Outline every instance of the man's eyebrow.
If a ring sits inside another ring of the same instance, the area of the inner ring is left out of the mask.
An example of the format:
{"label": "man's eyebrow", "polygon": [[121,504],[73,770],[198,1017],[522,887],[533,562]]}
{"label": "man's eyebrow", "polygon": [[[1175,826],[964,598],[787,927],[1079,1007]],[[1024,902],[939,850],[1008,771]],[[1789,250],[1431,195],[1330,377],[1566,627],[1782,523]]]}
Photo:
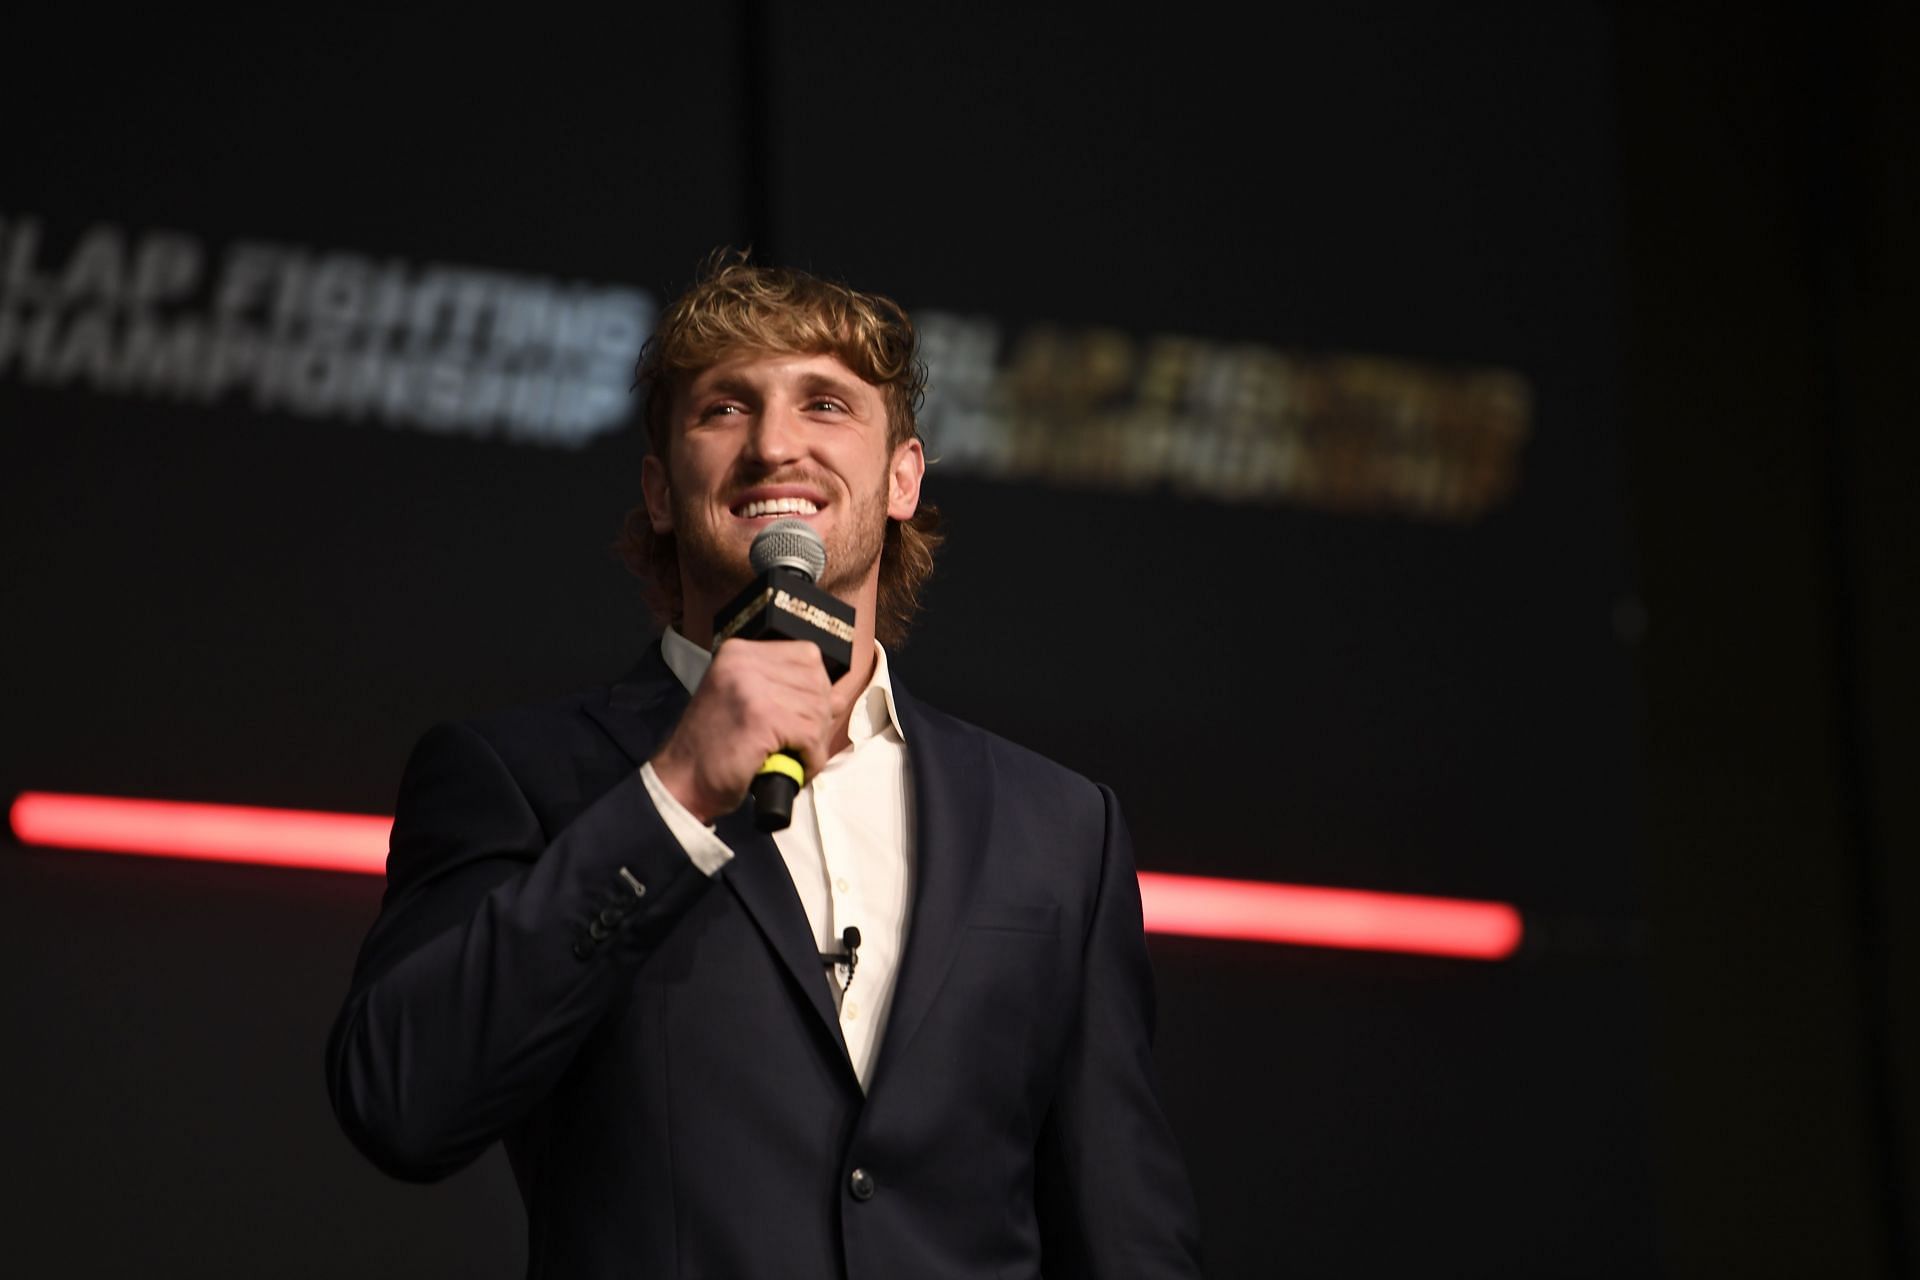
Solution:
{"label": "man's eyebrow", "polygon": [[697,382],[688,388],[689,394],[698,397],[725,396],[748,398],[755,394],[754,389],[750,383],[736,376],[726,375],[719,375],[709,382]]}
{"label": "man's eyebrow", "polygon": [[844,398],[855,399],[861,395],[863,389],[870,389],[867,384],[857,379],[821,372],[810,372],[802,376],[800,384],[804,392],[809,394],[825,391],[836,393]]}

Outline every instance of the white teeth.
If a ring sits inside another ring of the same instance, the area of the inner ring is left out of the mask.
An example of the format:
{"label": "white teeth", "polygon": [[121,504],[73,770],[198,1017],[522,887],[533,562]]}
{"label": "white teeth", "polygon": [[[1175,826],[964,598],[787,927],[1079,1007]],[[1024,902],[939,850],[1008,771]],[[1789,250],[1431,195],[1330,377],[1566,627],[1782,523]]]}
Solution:
{"label": "white teeth", "polygon": [[806,515],[817,514],[818,508],[814,503],[806,499],[797,497],[786,497],[768,500],[761,500],[749,503],[739,512],[743,518],[752,518],[768,515]]}

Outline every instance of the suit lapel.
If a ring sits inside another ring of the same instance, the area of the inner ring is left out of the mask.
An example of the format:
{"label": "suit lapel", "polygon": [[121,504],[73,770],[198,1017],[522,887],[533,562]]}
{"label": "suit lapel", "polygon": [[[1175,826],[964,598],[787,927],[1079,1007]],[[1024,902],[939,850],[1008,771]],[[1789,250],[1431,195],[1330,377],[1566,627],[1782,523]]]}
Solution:
{"label": "suit lapel", "polygon": [[657,642],[629,674],[610,688],[604,702],[588,701],[586,711],[631,759],[636,768],[652,755],[658,744],[671,729],[688,702],[687,693],[665,661]]}
{"label": "suit lapel", "polygon": [[851,1063],[827,978],[806,914],[782,855],[770,836],[755,829],[750,801],[719,821],[715,830],[736,855],[720,876],[739,899],[839,1048],[841,1060],[851,1073]]}
{"label": "suit lapel", "polygon": [[[839,1050],[840,1059],[851,1066],[826,977],[804,909],[781,854],[770,837],[754,828],[750,803],[716,823],[716,832],[736,855],[719,876],[739,900]],[[637,766],[650,757],[686,707],[688,695],[656,644],[629,675],[610,689],[606,702],[586,708]]]}
{"label": "suit lapel", "polygon": [[902,1053],[935,1000],[952,965],[978,885],[991,821],[993,780],[983,741],[951,720],[932,713],[904,693],[896,679],[894,692],[904,731],[914,788],[916,853],[913,898],[905,952],[886,1031],[869,1090],[885,1075],[889,1062]]}

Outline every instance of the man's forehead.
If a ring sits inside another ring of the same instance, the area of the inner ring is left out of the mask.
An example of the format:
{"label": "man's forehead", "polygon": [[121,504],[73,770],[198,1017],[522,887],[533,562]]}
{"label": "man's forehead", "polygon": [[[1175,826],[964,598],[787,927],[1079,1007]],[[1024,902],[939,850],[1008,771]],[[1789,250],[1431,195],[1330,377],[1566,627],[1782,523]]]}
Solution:
{"label": "man's forehead", "polygon": [[740,349],[727,353],[690,376],[686,384],[689,390],[703,389],[728,384],[752,386],[789,381],[803,383],[837,383],[850,389],[863,388],[878,394],[879,388],[866,380],[830,352],[815,353]]}

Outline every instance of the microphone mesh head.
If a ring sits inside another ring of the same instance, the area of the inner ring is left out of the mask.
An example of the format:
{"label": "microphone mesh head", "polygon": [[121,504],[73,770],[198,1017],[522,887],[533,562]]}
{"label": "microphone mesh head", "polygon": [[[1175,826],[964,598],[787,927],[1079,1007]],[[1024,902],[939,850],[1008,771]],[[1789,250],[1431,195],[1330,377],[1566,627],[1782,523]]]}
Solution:
{"label": "microphone mesh head", "polygon": [[811,581],[817,581],[824,572],[826,565],[826,552],[823,541],[813,527],[800,519],[783,519],[770,524],[754,538],[750,551],[750,560],[753,571],[757,576],[777,567],[785,567],[803,574]]}

